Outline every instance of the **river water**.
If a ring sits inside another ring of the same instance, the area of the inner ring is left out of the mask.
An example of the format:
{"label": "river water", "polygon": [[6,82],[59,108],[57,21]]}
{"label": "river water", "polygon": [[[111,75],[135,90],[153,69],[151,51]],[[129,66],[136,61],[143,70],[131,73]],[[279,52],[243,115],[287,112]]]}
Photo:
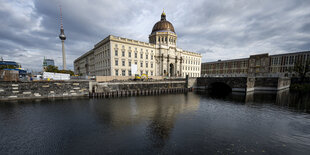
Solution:
{"label": "river water", "polygon": [[306,94],[299,94],[286,91],[276,93],[230,94],[224,97],[204,92],[181,94],[174,94],[155,96],[145,96],[102,99],[90,99],[86,98],[74,99],[40,100],[0,103],[0,154],[250,154],[294,154],[310,154],[310,97]]}

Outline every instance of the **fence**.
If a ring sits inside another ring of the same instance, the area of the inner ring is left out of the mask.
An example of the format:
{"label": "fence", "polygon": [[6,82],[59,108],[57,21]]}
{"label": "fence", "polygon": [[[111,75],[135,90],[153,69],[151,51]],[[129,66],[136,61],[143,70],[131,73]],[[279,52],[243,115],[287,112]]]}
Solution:
{"label": "fence", "polygon": [[46,79],[61,80],[70,80],[70,74],[55,73],[49,72],[43,72],[43,78]]}

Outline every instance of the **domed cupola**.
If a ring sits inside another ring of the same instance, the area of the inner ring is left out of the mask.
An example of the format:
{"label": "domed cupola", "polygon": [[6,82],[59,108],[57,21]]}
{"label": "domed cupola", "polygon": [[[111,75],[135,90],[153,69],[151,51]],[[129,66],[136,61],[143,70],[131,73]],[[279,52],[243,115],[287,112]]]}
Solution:
{"label": "domed cupola", "polygon": [[158,32],[162,32],[169,31],[175,33],[174,27],[173,26],[170,22],[166,20],[166,15],[164,11],[161,15],[161,20],[159,21],[153,26],[152,33],[156,32],[160,31]]}
{"label": "domed cupola", "polygon": [[172,46],[176,47],[176,42],[177,36],[174,29],[173,25],[168,21],[166,19],[166,15],[164,11],[161,15],[161,20],[156,23],[153,27],[151,34],[149,36],[149,42],[155,44]]}

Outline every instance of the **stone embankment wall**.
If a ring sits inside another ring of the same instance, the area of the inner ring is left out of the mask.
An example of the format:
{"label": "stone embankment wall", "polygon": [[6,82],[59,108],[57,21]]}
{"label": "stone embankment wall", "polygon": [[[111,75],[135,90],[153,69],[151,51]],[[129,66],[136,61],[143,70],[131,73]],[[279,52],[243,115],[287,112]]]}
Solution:
{"label": "stone embankment wall", "polygon": [[88,96],[89,92],[89,81],[37,81],[35,82],[0,82],[0,100],[8,100],[25,99],[46,98],[65,97],[84,96]]}
{"label": "stone embankment wall", "polygon": [[[131,79],[133,79],[136,77],[134,76],[96,76],[96,82],[107,82],[116,80],[119,81],[127,81]],[[147,78],[151,79],[156,80],[162,80],[165,78],[162,76],[150,76]]]}
{"label": "stone embankment wall", "polygon": [[152,82],[146,82],[142,81],[140,82],[119,82],[111,83],[113,82],[105,83],[91,82],[90,85],[92,87],[91,92],[99,92],[97,93],[106,92],[121,91],[140,90],[160,89],[177,88],[185,88],[185,81],[170,81]]}
{"label": "stone embankment wall", "polygon": [[279,78],[278,83],[278,88],[277,89],[279,90],[286,89],[290,88],[291,83],[291,79],[289,78]]}
{"label": "stone embankment wall", "polygon": [[279,90],[286,89],[290,87],[291,80],[290,78],[280,77],[282,78],[274,77],[262,77],[260,78],[255,78],[255,90]]}
{"label": "stone embankment wall", "polygon": [[310,84],[310,77],[305,77],[303,80],[303,82],[301,78],[291,78],[291,84]]}
{"label": "stone embankment wall", "polygon": [[197,77],[189,77],[188,80],[187,88],[193,88],[197,87]]}
{"label": "stone embankment wall", "polygon": [[174,93],[178,93],[190,91],[192,89],[187,89],[185,81],[164,81],[148,82],[142,81],[140,82],[112,82],[106,83],[90,82],[90,97],[113,97],[126,96],[147,95],[159,94]]}

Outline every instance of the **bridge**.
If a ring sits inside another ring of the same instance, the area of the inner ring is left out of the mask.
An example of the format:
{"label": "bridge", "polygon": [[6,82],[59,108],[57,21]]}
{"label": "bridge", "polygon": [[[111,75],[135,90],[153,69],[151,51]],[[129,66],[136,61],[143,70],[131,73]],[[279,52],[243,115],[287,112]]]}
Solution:
{"label": "bridge", "polygon": [[217,91],[223,91],[244,92],[249,92],[257,90],[266,91],[276,91],[284,89],[288,89],[290,86],[290,78],[270,77],[198,77],[196,83],[196,88],[201,89],[209,89]]}

